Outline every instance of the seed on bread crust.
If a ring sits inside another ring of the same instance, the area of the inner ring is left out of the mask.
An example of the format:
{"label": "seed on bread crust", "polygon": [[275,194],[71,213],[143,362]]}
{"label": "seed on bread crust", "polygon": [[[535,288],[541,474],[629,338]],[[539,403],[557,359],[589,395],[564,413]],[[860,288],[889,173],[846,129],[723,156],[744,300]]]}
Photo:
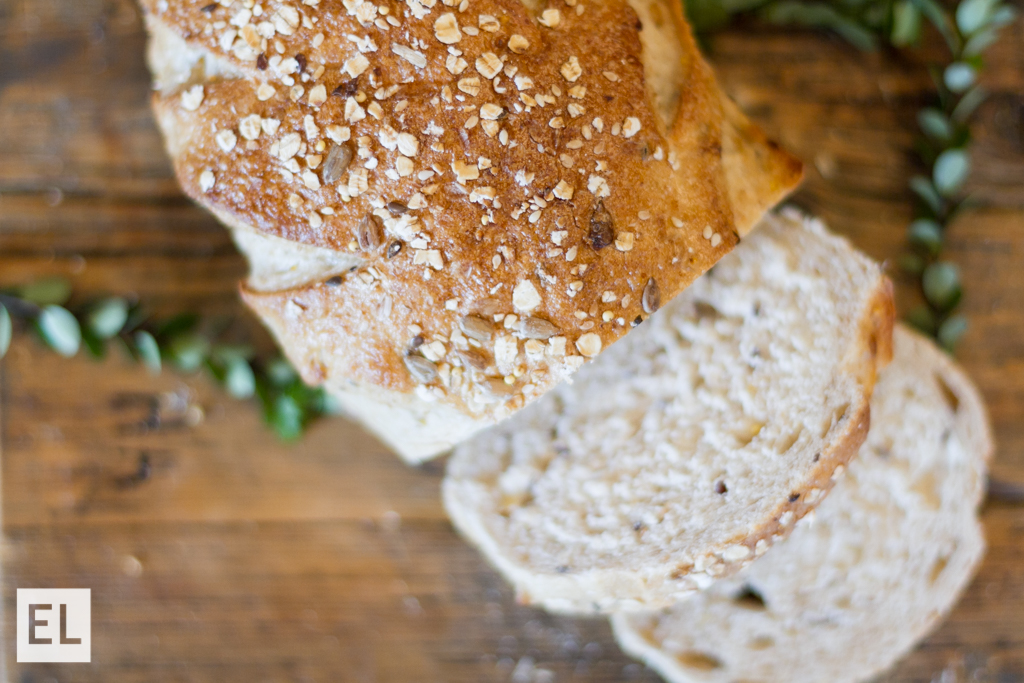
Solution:
{"label": "seed on bread crust", "polygon": [[322,173],[325,184],[332,184],[340,180],[352,161],[355,152],[353,146],[349,141],[344,143],[332,145],[331,149],[325,161]]}
{"label": "seed on bread crust", "polygon": [[642,296],[642,307],[645,313],[651,314],[655,312],[660,308],[661,302],[661,297],[659,288],[654,278],[650,278],[645,287]]}
{"label": "seed on bread crust", "polygon": [[405,356],[405,364],[411,375],[416,381],[422,384],[428,384],[434,381],[438,378],[438,373],[435,364],[429,360],[421,356],[413,356]]}
{"label": "seed on bread crust", "polygon": [[533,317],[528,317],[519,322],[518,329],[521,335],[527,339],[542,340],[546,340],[558,334],[560,331],[557,326],[550,322],[541,318]]}
{"label": "seed on bread crust", "polygon": [[460,330],[467,336],[478,341],[486,341],[490,340],[493,334],[493,325],[486,320],[478,316],[471,315],[463,317],[460,321]]}
{"label": "seed on bread crust", "polygon": [[582,355],[589,357],[595,356],[601,351],[602,345],[601,337],[597,334],[592,332],[583,335],[576,341],[576,346]]}
{"label": "seed on bread crust", "polygon": [[465,350],[460,350],[456,353],[465,365],[479,371],[485,370],[488,365],[487,357],[479,350],[470,348]]}
{"label": "seed on bread crust", "polygon": [[384,237],[383,222],[379,217],[371,213],[366,215],[357,228],[357,240],[360,250],[367,252],[372,251],[380,247],[383,242]]}
{"label": "seed on bread crust", "polygon": [[604,206],[603,201],[598,201],[591,215],[590,224],[587,236],[588,241],[593,250],[598,251],[610,245],[614,242],[614,234],[613,219],[611,215]]}

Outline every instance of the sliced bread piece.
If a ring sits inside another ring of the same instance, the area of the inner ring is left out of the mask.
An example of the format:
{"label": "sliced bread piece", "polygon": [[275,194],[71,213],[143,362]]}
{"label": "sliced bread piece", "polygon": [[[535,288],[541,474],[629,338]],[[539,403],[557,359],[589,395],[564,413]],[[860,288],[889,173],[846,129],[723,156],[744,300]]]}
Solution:
{"label": "sliced bread piece", "polygon": [[856,452],[867,434],[869,402],[877,364],[889,360],[893,317],[891,287],[878,266],[816,222],[790,213],[770,217],[713,270],[582,371],[571,386],[563,386],[508,421],[456,448],[442,490],[452,521],[517,588],[521,600],[559,612],[586,613],[662,608],[749,563],[818,503],[832,485],[832,473]]}
{"label": "sliced bread piece", "polygon": [[973,574],[983,553],[984,541],[976,513],[984,488],[985,465],[993,447],[982,400],[968,379],[935,345],[902,327],[895,334],[895,361],[882,372],[872,400],[872,425],[867,442],[829,498],[790,537],[740,575],[660,614],[614,616],[611,621],[621,646],[675,683],[758,681],[764,683],[851,683],[864,680],[894,664],[947,613]]}

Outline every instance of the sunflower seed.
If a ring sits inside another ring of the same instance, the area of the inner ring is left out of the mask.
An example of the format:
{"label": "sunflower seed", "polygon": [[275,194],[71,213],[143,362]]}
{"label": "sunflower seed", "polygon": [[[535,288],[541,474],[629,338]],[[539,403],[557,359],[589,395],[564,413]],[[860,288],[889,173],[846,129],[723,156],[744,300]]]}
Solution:
{"label": "sunflower seed", "polygon": [[513,387],[505,382],[503,378],[488,378],[480,384],[482,398],[489,400],[506,400],[512,396],[513,392]]}
{"label": "sunflower seed", "polygon": [[560,329],[549,321],[535,317],[528,317],[521,320],[518,326],[519,331],[522,336],[527,339],[546,340],[558,334]]}
{"label": "sunflower seed", "polygon": [[383,244],[384,233],[383,221],[377,216],[373,214],[367,214],[360,223],[357,230],[357,239],[360,250],[367,252],[375,250]]}
{"label": "sunflower seed", "polygon": [[603,201],[599,201],[595,207],[591,217],[589,230],[587,235],[587,239],[591,246],[596,252],[608,246],[614,242],[614,237],[613,220],[611,215],[604,206]]}
{"label": "sunflower seed", "polygon": [[486,341],[491,339],[493,332],[493,325],[486,320],[477,316],[466,316],[460,320],[460,328],[465,335],[478,341]]}
{"label": "sunflower seed", "polygon": [[458,355],[466,366],[470,367],[479,371],[485,370],[488,365],[488,361],[486,356],[482,352],[475,349],[459,350]]}
{"label": "sunflower seed", "polygon": [[428,384],[436,380],[438,376],[436,366],[429,360],[421,356],[407,356],[404,360],[408,370],[413,379],[422,384]]}
{"label": "sunflower seed", "polygon": [[346,143],[334,144],[329,152],[323,167],[322,176],[325,184],[332,184],[340,180],[342,176],[348,168],[354,156],[354,150],[352,144],[347,142]]}
{"label": "sunflower seed", "polygon": [[660,308],[661,302],[660,290],[655,280],[651,277],[643,290],[642,299],[642,307],[645,313],[651,314],[655,312]]}

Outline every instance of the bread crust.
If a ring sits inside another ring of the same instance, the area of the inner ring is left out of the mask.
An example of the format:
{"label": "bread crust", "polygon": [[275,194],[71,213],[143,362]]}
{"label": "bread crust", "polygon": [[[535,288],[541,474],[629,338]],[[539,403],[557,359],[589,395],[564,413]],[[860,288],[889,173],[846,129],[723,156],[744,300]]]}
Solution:
{"label": "bread crust", "polygon": [[[435,0],[380,3],[332,0],[296,5],[274,0],[262,4],[263,17],[249,16],[241,4],[143,0],[153,41],[149,57],[159,85],[152,102],[185,193],[237,228],[353,255],[362,265],[353,271],[276,292],[243,284],[242,297],[271,329],[307,383],[366,388],[392,406],[442,404],[467,417],[466,429],[453,429],[448,445],[518,409],[563,379],[650,313],[643,295],[653,281],[661,301],[668,301],[733,248],[756,214],[799,181],[799,163],[758,138],[741,116],[723,111],[722,96],[679,11],[670,3],[682,57],[670,121],[648,93],[638,16],[626,0],[533,9],[516,0],[476,0],[466,12]],[[460,326],[467,315],[483,318],[494,328],[481,345],[466,339]],[[353,156],[337,183],[325,176],[331,149],[346,148]],[[758,176],[755,191],[735,195],[726,176]],[[412,433],[395,445],[407,458],[428,455]],[[553,326],[539,339],[519,329],[528,316]],[[738,145],[768,149],[756,159],[737,153]],[[739,124],[748,138],[737,143],[730,131]],[[167,62],[194,60],[170,72]],[[410,372],[410,363],[426,367],[425,373]]]}

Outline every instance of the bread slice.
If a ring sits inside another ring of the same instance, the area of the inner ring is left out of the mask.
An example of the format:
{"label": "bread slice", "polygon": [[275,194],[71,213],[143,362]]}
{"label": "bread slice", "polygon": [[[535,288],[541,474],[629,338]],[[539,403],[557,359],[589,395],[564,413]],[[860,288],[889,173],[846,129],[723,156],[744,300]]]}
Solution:
{"label": "bread slice", "polygon": [[832,484],[832,474],[854,454],[867,434],[869,402],[877,365],[889,357],[893,312],[890,285],[879,267],[814,221],[788,213],[769,217],[736,250],[696,284],[578,374],[571,386],[560,387],[505,423],[455,448],[443,486],[444,502],[455,526],[515,585],[521,600],[559,612],[588,613],[662,608],[751,562],[821,500]]}
{"label": "bread slice", "polygon": [[982,400],[966,375],[929,341],[904,328],[896,328],[894,362],[882,372],[872,400],[872,425],[867,442],[829,498],[785,540],[736,578],[715,584],[711,589],[664,612],[647,615],[616,615],[611,620],[622,649],[646,662],[671,683],[729,683],[740,680],[767,683],[852,683],[865,680],[895,663],[948,612],[978,566],[984,550],[983,530],[975,514],[984,489],[986,462],[993,448]]}
{"label": "bread slice", "polygon": [[736,110],[728,108],[674,0],[607,0],[559,9],[511,0],[478,0],[463,13],[439,3],[410,0],[382,16],[369,1],[270,6],[261,17],[240,6],[179,0],[141,0],[152,39],[148,56],[157,88],[153,106],[184,191],[227,223],[253,269],[242,293],[308,383],[323,385],[410,462],[436,455],[473,432],[503,419],[559,383],[651,312],[642,293],[652,287],[667,302],[727,253],[771,204],[795,186],[801,164],[759,135]]}

